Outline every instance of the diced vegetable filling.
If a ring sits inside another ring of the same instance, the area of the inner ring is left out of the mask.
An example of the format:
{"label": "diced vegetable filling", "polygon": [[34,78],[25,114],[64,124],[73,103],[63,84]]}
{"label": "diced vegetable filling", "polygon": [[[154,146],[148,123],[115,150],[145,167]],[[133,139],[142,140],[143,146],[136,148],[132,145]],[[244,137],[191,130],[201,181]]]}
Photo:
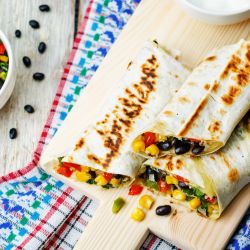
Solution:
{"label": "diced vegetable filling", "polygon": [[175,154],[180,155],[190,152],[195,155],[199,155],[200,154],[204,151],[205,147],[202,142],[195,139],[189,138],[178,139],[178,138],[171,136],[164,136],[150,132],[146,132],[137,138],[136,138],[132,145],[134,152],[141,153],[145,153],[150,156],[158,156],[167,151],[174,150]]}
{"label": "diced vegetable filling", "polygon": [[146,166],[144,172],[139,175],[140,180],[149,188],[160,192],[164,194],[169,194],[175,199],[179,201],[185,201],[189,203],[190,208],[194,209],[200,214],[204,216],[209,217],[213,214],[219,213],[219,208],[217,200],[217,197],[209,197],[201,191],[199,187],[192,185],[189,181],[182,177],[177,175],[171,175],[161,170],[154,168],[150,166]]}
{"label": "diced vegetable filling", "polygon": [[9,64],[9,60],[7,52],[5,47],[1,40],[0,41],[0,90],[3,85],[7,77],[7,75]]}
{"label": "diced vegetable filling", "polygon": [[107,189],[112,188],[117,188],[121,186],[123,184],[129,181],[130,179],[129,177],[117,174],[113,174],[105,172],[85,166],[67,162],[62,162],[62,158],[58,158],[59,163],[55,168],[56,172],[67,177],[72,177],[74,176],[77,180],[81,182],[85,182],[91,184],[95,184],[102,187],[103,188]]}

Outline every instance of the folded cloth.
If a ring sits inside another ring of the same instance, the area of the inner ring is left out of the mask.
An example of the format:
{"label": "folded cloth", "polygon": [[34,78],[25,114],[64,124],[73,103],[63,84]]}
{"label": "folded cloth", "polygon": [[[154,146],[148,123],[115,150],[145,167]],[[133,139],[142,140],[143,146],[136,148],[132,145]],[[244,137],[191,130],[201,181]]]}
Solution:
{"label": "folded cloth", "polygon": [[[140,0],[91,0],[86,12],[82,25],[76,37],[72,51],[58,87],[57,93],[53,102],[48,119],[40,138],[38,146],[34,154],[33,161],[26,167],[8,175],[0,178],[0,249],[28,249],[61,249],[65,250],[72,249],[94,214],[97,204],[85,196],[56,179],[46,174],[38,165],[39,158],[44,148],[55,134],[82,91],[89,81],[133,12]],[[250,216],[247,214],[229,245],[228,249],[249,249],[249,234]],[[151,234],[140,249],[175,249],[177,248]]]}

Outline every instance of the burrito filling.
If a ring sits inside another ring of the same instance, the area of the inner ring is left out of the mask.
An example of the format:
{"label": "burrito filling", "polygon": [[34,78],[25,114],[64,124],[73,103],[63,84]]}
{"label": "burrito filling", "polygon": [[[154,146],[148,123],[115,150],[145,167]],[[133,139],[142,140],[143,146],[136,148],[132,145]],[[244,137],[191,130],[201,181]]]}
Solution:
{"label": "burrito filling", "polygon": [[186,179],[180,176],[167,173],[166,172],[148,165],[146,165],[141,169],[139,177],[143,184],[149,188],[153,190],[157,191],[163,194],[171,195],[174,199],[179,201],[184,202],[193,210],[194,210],[199,214],[206,217],[214,217],[219,211],[218,201],[216,196],[210,197],[205,194],[204,190],[200,187],[191,183]]}
{"label": "burrito filling", "polygon": [[95,184],[102,187],[103,188],[107,189],[112,188],[117,188],[130,181],[130,177],[125,176],[117,174],[115,174],[104,172],[100,170],[68,162],[63,162],[62,159],[63,157],[59,158],[58,159],[58,163],[59,164],[54,167],[57,173],[65,176],[66,177],[72,177],[81,182],[85,182],[89,184]]}
{"label": "burrito filling", "polygon": [[194,155],[200,155],[205,149],[207,143],[209,143],[210,142],[202,141],[192,138],[177,138],[173,136],[165,136],[153,133],[154,132],[146,132],[139,136],[134,140],[132,147],[133,147],[133,151],[137,153],[143,153],[149,156],[161,156],[165,153],[171,150],[172,152],[173,150],[176,155],[181,155],[189,152]]}

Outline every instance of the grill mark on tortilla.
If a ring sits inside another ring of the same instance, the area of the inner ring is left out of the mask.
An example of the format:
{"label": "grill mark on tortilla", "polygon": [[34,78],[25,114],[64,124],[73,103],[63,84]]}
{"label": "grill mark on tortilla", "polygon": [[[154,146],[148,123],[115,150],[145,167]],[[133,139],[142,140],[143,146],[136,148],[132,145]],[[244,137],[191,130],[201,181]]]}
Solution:
{"label": "grill mark on tortilla", "polygon": [[222,116],[223,115],[227,112],[223,109],[220,109],[219,112]]}
{"label": "grill mark on tortilla", "polygon": [[241,63],[242,62],[240,58],[238,56],[234,55],[233,54],[231,59],[227,65],[225,69],[222,73],[220,77],[221,79],[222,80],[223,80],[228,77],[230,72],[236,72],[238,71],[238,67]]}
{"label": "grill mark on tortilla", "polygon": [[228,179],[232,182],[236,182],[239,178],[239,174],[237,169],[235,168],[234,168],[230,170],[228,174]]}
{"label": "grill mark on tortilla", "polygon": [[209,90],[210,87],[210,83],[209,85],[208,83],[204,85],[204,88],[205,90]]}
{"label": "grill mark on tortilla", "polygon": [[198,106],[193,114],[186,123],[182,129],[179,133],[178,136],[182,137],[186,135],[188,131],[192,126],[194,123],[194,122],[198,117],[200,113],[204,108],[206,105],[208,101],[207,97],[205,97]]}
{"label": "grill mark on tortilla", "polygon": [[241,89],[237,86],[231,86],[229,87],[229,91],[228,93],[223,95],[221,98],[223,102],[227,105],[231,105],[234,101],[235,98],[240,95],[241,91]]}
{"label": "grill mark on tortilla", "polygon": [[173,115],[173,112],[171,111],[165,111],[164,114],[169,116]]}
{"label": "grill mark on tortilla", "polygon": [[211,56],[209,57],[208,57],[204,60],[207,61],[214,61],[216,58],[216,56]]}
{"label": "grill mark on tortilla", "polygon": [[215,81],[212,87],[211,91],[215,93],[216,91],[217,93],[217,91],[220,86],[220,84],[216,81]]}
{"label": "grill mark on tortilla", "polygon": [[[104,158],[97,158],[95,155],[89,154],[87,156],[90,161],[94,161],[96,164],[100,165],[104,168],[107,169],[112,161],[119,153],[121,147],[125,139],[124,134],[129,132],[132,128],[132,124],[134,119],[139,116],[143,108],[143,104],[147,104],[150,95],[155,89],[155,79],[157,76],[156,71],[159,66],[156,57],[153,55],[141,66],[142,76],[139,83],[135,83],[129,89],[128,87],[124,90],[124,94],[118,99],[119,103],[116,105],[112,111],[112,114],[115,114],[115,119],[113,116],[109,116],[105,115],[105,119],[96,123],[96,129],[97,133],[101,136],[104,142],[104,146],[108,151]],[[111,128],[106,127],[110,123]],[[134,91],[139,94],[138,96],[132,91]]]}
{"label": "grill mark on tortilla", "polygon": [[226,154],[221,153],[223,152],[218,152],[218,154],[223,160],[225,164],[228,169],[232,169],[232,167],[225,155]]}
{"label": "grill mark on tortilla", "polygon": [[214,121],[209,125],[208,129],[212,134],[220,131],[220,125],[221,125],[220,121]]}
{"label": "grill mark on tortilla", "polygon": [[179,97],[179,101],[182,103],[187,103],[191,101],[186,97],[184,95],[183,97]]}
{"label": "grill mark on tortilla", "polygon": [[131,65],[132,65],[132,63],[134,62],[130,61],[127,66],[128,71],[129,70]]}
{"label": "grill mark on tortilla", "polygon": [[84,138],[80,138],[80,139],[75,146],[74,151],[76,151],[81,148],[84,144]]}
{"label": "grill mark on tortilla", "polygon": [[178,170],[182,168],[184,166],[184,162],[182,160],[178,159],[177,159],[176,164],[176,169],[178,169]]}

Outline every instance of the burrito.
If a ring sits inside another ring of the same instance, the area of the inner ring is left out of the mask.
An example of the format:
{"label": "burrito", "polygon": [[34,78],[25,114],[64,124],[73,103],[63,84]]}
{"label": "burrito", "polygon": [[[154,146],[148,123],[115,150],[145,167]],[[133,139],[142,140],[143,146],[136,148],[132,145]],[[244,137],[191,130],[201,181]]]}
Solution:
{"label": "burrito", "polygon": [[[236,126],[250,108],[250,42],[242,40],[236,44],[230,45],[216,50],[209,54],[193,71],[186,80],[183,85],[164,108],[156,119],[148,129],[140,132],[132,144],[133,150],[138,153],[147,157],[153,156],[176,155],[188,154],[189,155],[203,155],[213,153],[225,145],[231,134]],[[136,145],[141,144],[140,148]]]}
{"label": "burrito", "polygon": [[161,158],[156,159],[152,158],[147,160],[143,165],[139,176],[140,180],[147,186],[153,190],[156,190],[162,194],[168,194],[172,196],[174,200],[186,206],[204,216],[213,219],[219,218],[222,212],[228,205],[242,188],[250,182],[250,112],[248,112],[241,122],[236,128],[225,147],[213,154],[198,157],[181,155],[167,155]]}
{"label": "burrito", "polygon": [[[144,160],[144,158],[133,153],[130,146],[135,135],[140,128],[148,126],[156,117],[166,104],[169,99],[173,94],[181,85],[188,75],[189,71],[182,66],[177,60],[168,53],[161,49],[156,42],[147,42],[142,48],[134,61],[129,63],[126,73],[118,87],[106,100],[96,120],[86,127],[78,137],[70,151],[61,157],[53,160],[53,167],[57,173],[74,179],[78,181],[86,182],[90,184],[96,184],[104,188],[109,188],[118,187],[125,183],[127,183],[135,177],[140,167]],[[86,110],[81,115],[79,112],[79,120]]]}

